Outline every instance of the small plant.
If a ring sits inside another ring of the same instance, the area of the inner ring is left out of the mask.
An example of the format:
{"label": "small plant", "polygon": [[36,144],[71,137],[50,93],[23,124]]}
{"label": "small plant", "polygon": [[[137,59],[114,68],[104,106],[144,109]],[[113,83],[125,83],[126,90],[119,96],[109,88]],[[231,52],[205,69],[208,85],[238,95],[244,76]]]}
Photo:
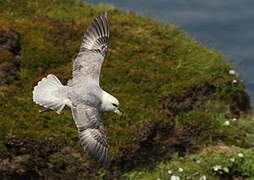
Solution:
{"label": "small plant", "polygon": [[[112,6],[94,6],[83,1],[69,0],[28,0],[24,1],[16,0],[0,1],[0,33],[5,29],[12,29],[20,34],[20,61],[19,68],[14,72],[15,77],[11,84],[0,85],[0,176],[6,179],[33,177],[35,179],[39,177],[43,179],[52,177],[56,179],[77,177],[91,179],[177,179],[191,179],[198,180],[231,178],[235,177],[248,178],[254,177],[253,162],[254,122],[249,115],[250,107],[249,98],[244,89],[244,85],[234,71],[232,65],[225,61],[225,57],[219,53],[211,50],[192,39],[176,25],[159,23],[145,17],[141,17],[131,12],[123,12]],[[124,115],[120,119],[111,115],[104,114],[102,118],[109,138],[110,150],[110,163],[105,167],[100,167],[86,156],[79,144],[75,126],[70,112],[64,111],[61,117],[52,112],[38,114],[39,107],[32,102],[32,89],[37,82],[48,74],[52,73],[62,78],[61,82],[67,83],[71,76],[72,70],[71,66],[73,58],[78,51],[83,33],[93,18],[105,11],[109,14],[111,34],[110,46],[101,75],[101,86],[120,99]],[[11,61],[13,57],[10,53],[0,50],[0,63]]]}

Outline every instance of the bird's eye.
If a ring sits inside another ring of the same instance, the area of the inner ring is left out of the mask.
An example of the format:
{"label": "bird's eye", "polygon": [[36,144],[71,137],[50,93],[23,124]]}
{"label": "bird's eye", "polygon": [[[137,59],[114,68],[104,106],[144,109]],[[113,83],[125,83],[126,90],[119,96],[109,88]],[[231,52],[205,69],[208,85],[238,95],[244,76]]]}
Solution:
{"label": "bird's eye", "polygon": [[118,105],[114,103],[112,103],[113,106],[118,107]]}

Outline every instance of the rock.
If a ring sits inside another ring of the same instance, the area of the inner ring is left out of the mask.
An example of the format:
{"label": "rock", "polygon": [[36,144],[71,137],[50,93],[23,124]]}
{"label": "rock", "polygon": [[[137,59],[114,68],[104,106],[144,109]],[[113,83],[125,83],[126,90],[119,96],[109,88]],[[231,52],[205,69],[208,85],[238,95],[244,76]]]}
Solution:
{"label": "rock", "polygon": [[15,31],[11,29],[3,29],[5,30],[0,30],[0,85],[3,85],[11,83],[12,81],[16,79],[16,73],[19,69],[21,60],[20,53],[21,46],[20,48],[20,34]]}
{"label": "rock", "polygon": [[91,173],[94,168],[95,168],[93,164],[82,157],[80,153],[70,146],[63,144],[55,143],[48,139],[37,141],[27,138],[20,138],[13,137],[5,139],[5,146],[9,152],[4,156],[0,156],[0,179],[48,179],[50,176],[50,179],[74,179],[82,179],[82,177],[86,177],[86,179],[92,179],[94,174]]}

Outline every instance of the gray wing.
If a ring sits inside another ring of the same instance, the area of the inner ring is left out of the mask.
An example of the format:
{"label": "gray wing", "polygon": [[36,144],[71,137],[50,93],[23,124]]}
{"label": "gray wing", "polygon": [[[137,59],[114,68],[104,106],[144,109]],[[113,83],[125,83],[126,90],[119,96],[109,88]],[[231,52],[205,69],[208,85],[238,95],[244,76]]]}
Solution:
{"label": "gray wing", "polygon": [[106,51],[108,46],[109,32],[109,25],[108,20],[107,13],[103,13],[95,19],[87,30],[84,36],[83,41],[80,48],[80,52],[87,51],[87,50],[94,51],[95,51],[102,54]]}
{"label": "gray wing", "polygon": [[79,54],[77,57],[74,61],[73,68],[73,74],[74,78],[77,77],[84,75],[83,76],[91,78],[99,81],[99,77],[102,64],[107,50],[109,37],[109,25],[108,20],[107,13],[104,13],[99,16],[95,19],[87,30],[84,36],[83,41],[81,45]]}
{"label": "gray wing", "polygon": [[101,123],[99,111],[94,107],[89,106],[82,104],[72,107],[72,111],[73,117],[75,121],[76,126],[77,126],[81,144],[91,157],[100,162],[103,164],[106,163],[107,159],[108,147],[106,136],[106,134],[102,123]]}

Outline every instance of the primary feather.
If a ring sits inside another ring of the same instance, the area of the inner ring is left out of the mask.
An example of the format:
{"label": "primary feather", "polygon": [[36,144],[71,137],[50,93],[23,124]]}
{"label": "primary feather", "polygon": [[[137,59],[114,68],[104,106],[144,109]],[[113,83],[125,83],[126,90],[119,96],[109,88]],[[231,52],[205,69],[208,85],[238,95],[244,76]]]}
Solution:
{"label": "primary feather", "polygon": [[81,53],[87,50],[95,51],[101,53],[104,57],[105,55],[105,51],[106,51],[108,46],[109,32],[109,25],[108,20],[107,13],[104,13],[96,18],[92,23],[90,27],[87,30],[84,36],[83,41],[80,48],[80,53]]}

